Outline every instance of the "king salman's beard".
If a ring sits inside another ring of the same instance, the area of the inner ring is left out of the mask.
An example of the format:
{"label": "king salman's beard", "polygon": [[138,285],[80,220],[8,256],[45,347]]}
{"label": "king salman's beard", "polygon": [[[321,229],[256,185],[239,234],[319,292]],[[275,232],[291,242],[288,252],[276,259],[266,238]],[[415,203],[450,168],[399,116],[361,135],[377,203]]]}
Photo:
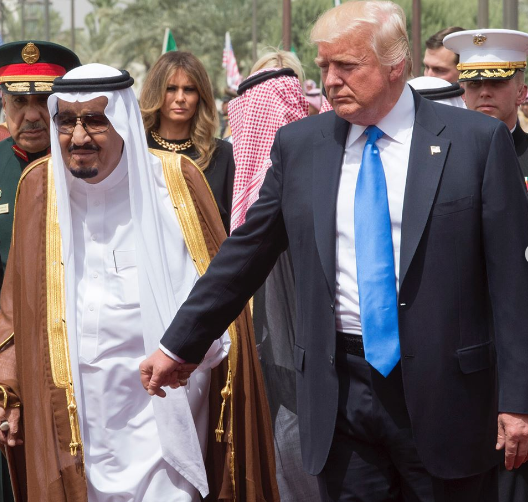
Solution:
{"label": "king salman's beard", "polygon": [[[70,161],[68,168],[73,176],[82,179],[88,179],[93,178],[97,176],[99,172],[98,168],[91,163],[86,165],[82,165],[82,163]],[[93,151],[97,152],[101,149],[95,144],[87,144],[82,146],[70,145],[68,149],[68,153],[73,153],[77,150],[88,151]]]}

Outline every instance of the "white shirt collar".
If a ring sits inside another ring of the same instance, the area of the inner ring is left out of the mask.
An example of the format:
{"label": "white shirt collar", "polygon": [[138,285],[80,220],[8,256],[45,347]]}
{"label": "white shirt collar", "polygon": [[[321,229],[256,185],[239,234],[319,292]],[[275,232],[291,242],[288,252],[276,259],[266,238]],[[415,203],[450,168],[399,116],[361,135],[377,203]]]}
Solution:
{"label": "white shirt collar", "polygon": [[[384,132],[385,135],[398,142],[403,144],[411,133],[415,118],[415,112],[414,99],[410,87],[406,84],[397,102],[387,115],[385,116],[375,125]],[[347,147],[351,146],[364,132],[367,127],[353,124],[349,132],[347,143]]]}

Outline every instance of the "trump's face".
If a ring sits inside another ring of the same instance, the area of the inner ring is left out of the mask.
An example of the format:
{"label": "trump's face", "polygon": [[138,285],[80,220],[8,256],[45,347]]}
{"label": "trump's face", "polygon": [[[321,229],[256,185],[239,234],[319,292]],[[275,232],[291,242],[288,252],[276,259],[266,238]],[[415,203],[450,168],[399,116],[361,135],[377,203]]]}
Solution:
{"label": "trump's face", "polygon": [[337,114],[341,117],[352,123],[360,125],[368,125],[375,124],[388,113],[397,100],[403,87],[400,83],[405,65],[404,61],[397,66],[382,65],[370,44],[370,35],[364,30],[359,30],[352,35],[346,36],[332,42],[319,42],[318,47],[318,55],[315,63],[320,67],[323,81],[330,102]]}

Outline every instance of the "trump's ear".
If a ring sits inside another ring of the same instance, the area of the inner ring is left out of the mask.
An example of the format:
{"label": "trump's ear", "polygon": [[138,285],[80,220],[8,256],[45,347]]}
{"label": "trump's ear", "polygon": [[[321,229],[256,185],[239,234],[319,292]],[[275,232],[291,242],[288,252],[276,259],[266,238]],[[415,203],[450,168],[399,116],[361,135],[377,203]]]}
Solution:
{"label": "trump's ear", "polygon": [[391,82],[395,82],[401,80],[405,71],[406,63],[405,59],[404,59],[395,65],[391,65],[389,74],[389,78]]}

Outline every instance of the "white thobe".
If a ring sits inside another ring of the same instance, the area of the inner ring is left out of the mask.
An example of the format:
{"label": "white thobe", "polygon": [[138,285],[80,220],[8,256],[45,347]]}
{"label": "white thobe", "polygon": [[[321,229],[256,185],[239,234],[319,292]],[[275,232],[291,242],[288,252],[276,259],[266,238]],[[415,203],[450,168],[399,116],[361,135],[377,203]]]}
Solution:
{"label": "white thobe", "polygon": [[[127,164],[123,161],[106,179],[96,185],[77,179],[73,181],[70,194],[76,276],[77,338],[81,387],[77,392],[82,400],[82,423],[89,502],[187,502],[199,500],[198,491],[163,459],[160,440],[150,397],[141,386],[139,375],[139,364],[145,357],[145,351],[141,319],[133,224],[131,218]],[[208,392],[193,403],[190,399],[191,408],[207,415]],[[207,379],[207,389],[210,375],[209,370],[197,377]],[[203,430],[198,430],[201,444],[205,443]],[[197,417],[197,429],[204,417]]]}

